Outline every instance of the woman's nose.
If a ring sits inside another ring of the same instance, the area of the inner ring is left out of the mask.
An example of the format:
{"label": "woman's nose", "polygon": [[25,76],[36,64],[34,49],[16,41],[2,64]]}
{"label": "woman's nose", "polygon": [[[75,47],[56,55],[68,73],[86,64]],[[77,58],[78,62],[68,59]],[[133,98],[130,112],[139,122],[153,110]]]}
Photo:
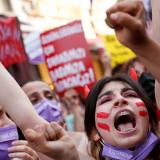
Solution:
{"label": "woman's nose", "polygon": [[124,105],[128,105],[128,101],[126,99],[122,98],[117,100],[114,102],[114,107],[123,107]]}

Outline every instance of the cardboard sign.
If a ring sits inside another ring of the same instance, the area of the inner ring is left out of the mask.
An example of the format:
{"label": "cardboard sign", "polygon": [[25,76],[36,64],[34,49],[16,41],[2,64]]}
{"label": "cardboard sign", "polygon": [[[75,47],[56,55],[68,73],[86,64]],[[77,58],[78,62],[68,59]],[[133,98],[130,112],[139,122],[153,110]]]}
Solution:
{"label": "cardboard sign", "polygon": [[121,64],[135,57],[135,54],[129,49],[124,46],[116,39],[115,35],[104,35],[106,36],[102,36],[102,38],[104,42],[105,48],[106,46],[107,53],[111,55],[112,59],[112,66],[114,67],[119,64]]}
{"label": "cardboard sign", "polygon": [[75,21],[73,22],[68,24],[46,32],[42,33],[41,36],[42,45],[45,56],[46,63],[52,80],[53,80],[55,87],[58,93],[63,93],[66,89],[71,88],[77,88],[77,89],[85,86],[86,85],[90,88],[95,82],[95,75],[94,73],[88,48],[84,35],[83,29],[80,21]]}
{"label": "cardboard sign", "polygon": [[9,67],[10,65],[24,61],[26,58],[23,44],[20,30],[18,20],[15,18],[17,17],[0,17],[0,60],[2,64],[6,67]]}

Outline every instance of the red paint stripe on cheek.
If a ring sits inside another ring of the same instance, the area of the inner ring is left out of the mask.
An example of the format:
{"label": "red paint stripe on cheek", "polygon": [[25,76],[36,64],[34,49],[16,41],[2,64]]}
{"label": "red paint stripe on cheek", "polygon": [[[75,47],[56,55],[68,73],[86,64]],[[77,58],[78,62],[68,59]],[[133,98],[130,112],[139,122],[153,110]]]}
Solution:
{"label": "red paint stripe on cheek", "polygon": [[102,129],[106,130],[110,132],[110,127],[106,124],[101,123],[97,123],[97,126]]}
{"label": "red paint stripe on cheek", "polygon": [[140,111],[139,114],[140,116],[144,117],[148,115],[148,112],[146,111]]}
{"label": "red paint stripe on cheek", "polygon": [[97,113],[96,117],[97,115],[97,118],[108,118],[109,117],[109,113],[105,112],[101,112]]}
{"label": "red paint stripe on cheek", "polygon": [[145,107],[145,106],[144,102],[137,102],[135,103],[137,107]]}

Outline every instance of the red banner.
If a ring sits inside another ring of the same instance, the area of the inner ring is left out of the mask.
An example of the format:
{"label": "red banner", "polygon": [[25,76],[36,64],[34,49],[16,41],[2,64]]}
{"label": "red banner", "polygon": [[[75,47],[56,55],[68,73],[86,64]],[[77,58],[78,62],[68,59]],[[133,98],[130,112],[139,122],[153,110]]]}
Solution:
{"label": "red banner", "polygon": [[66,89],[71,88],[75,88],[79,89],[85,86],[86,85],[90,88],[95,82],[95,75],[94,73],[88,48],[84,35],[83,29],[80,21],[76,21],[52,30],[47,31],[41,34],[41,38],[43,50],[45,55],[45,59],[48,67],[49,72],[58,93],[63,93]]}
{"label": "red banner", "polygon": [[20,30],[18,21],[16,17],[0,17],[0,62],[6,67],[10,66],[11,65],[25,60],[26,58],[23,44]]}

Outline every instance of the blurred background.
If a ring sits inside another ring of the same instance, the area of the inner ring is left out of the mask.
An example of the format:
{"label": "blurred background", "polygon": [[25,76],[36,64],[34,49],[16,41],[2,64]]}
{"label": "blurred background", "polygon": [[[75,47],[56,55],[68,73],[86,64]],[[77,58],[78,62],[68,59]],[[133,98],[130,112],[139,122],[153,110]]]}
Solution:
{"label": "blurred background", "polygon": [[[104,68],[109,66],[104,66],[103,63],[104,58],[102,56],[102,52],[110,56],[111,60],[111,67],[113,68],[122,63],[131,59],[135,57],[134,53],[120,45],[115,38],[113,30],[107,27],[105,23],[106,14],[105,13],[107,9],[118,0],[0,0],[0,14],[2,23],[4,18],[15,17],[17,18],[19,24],[21,37],[23,42],[25,58],[23,60],[8,64],[6,68],[12,75],[20,85],[28,81],[32,80],[39,79],[43,80],[52,86],[52,81],[49,75],[46,64],[45,65],[40,39],[40,34],[45,31],[67,24],[75,20],[80,20],[82,23],[86,41],[89,49],[95,74],[97,80],[104,76]],[[147,19],[150,20],[151,16],[151,9],[149,4],[150,2],[146,0],[145,3],[147,14]],[[0,47],[3,47],[1,42]],[[109,60],[107,59],[104,63],[105,63]]]}

